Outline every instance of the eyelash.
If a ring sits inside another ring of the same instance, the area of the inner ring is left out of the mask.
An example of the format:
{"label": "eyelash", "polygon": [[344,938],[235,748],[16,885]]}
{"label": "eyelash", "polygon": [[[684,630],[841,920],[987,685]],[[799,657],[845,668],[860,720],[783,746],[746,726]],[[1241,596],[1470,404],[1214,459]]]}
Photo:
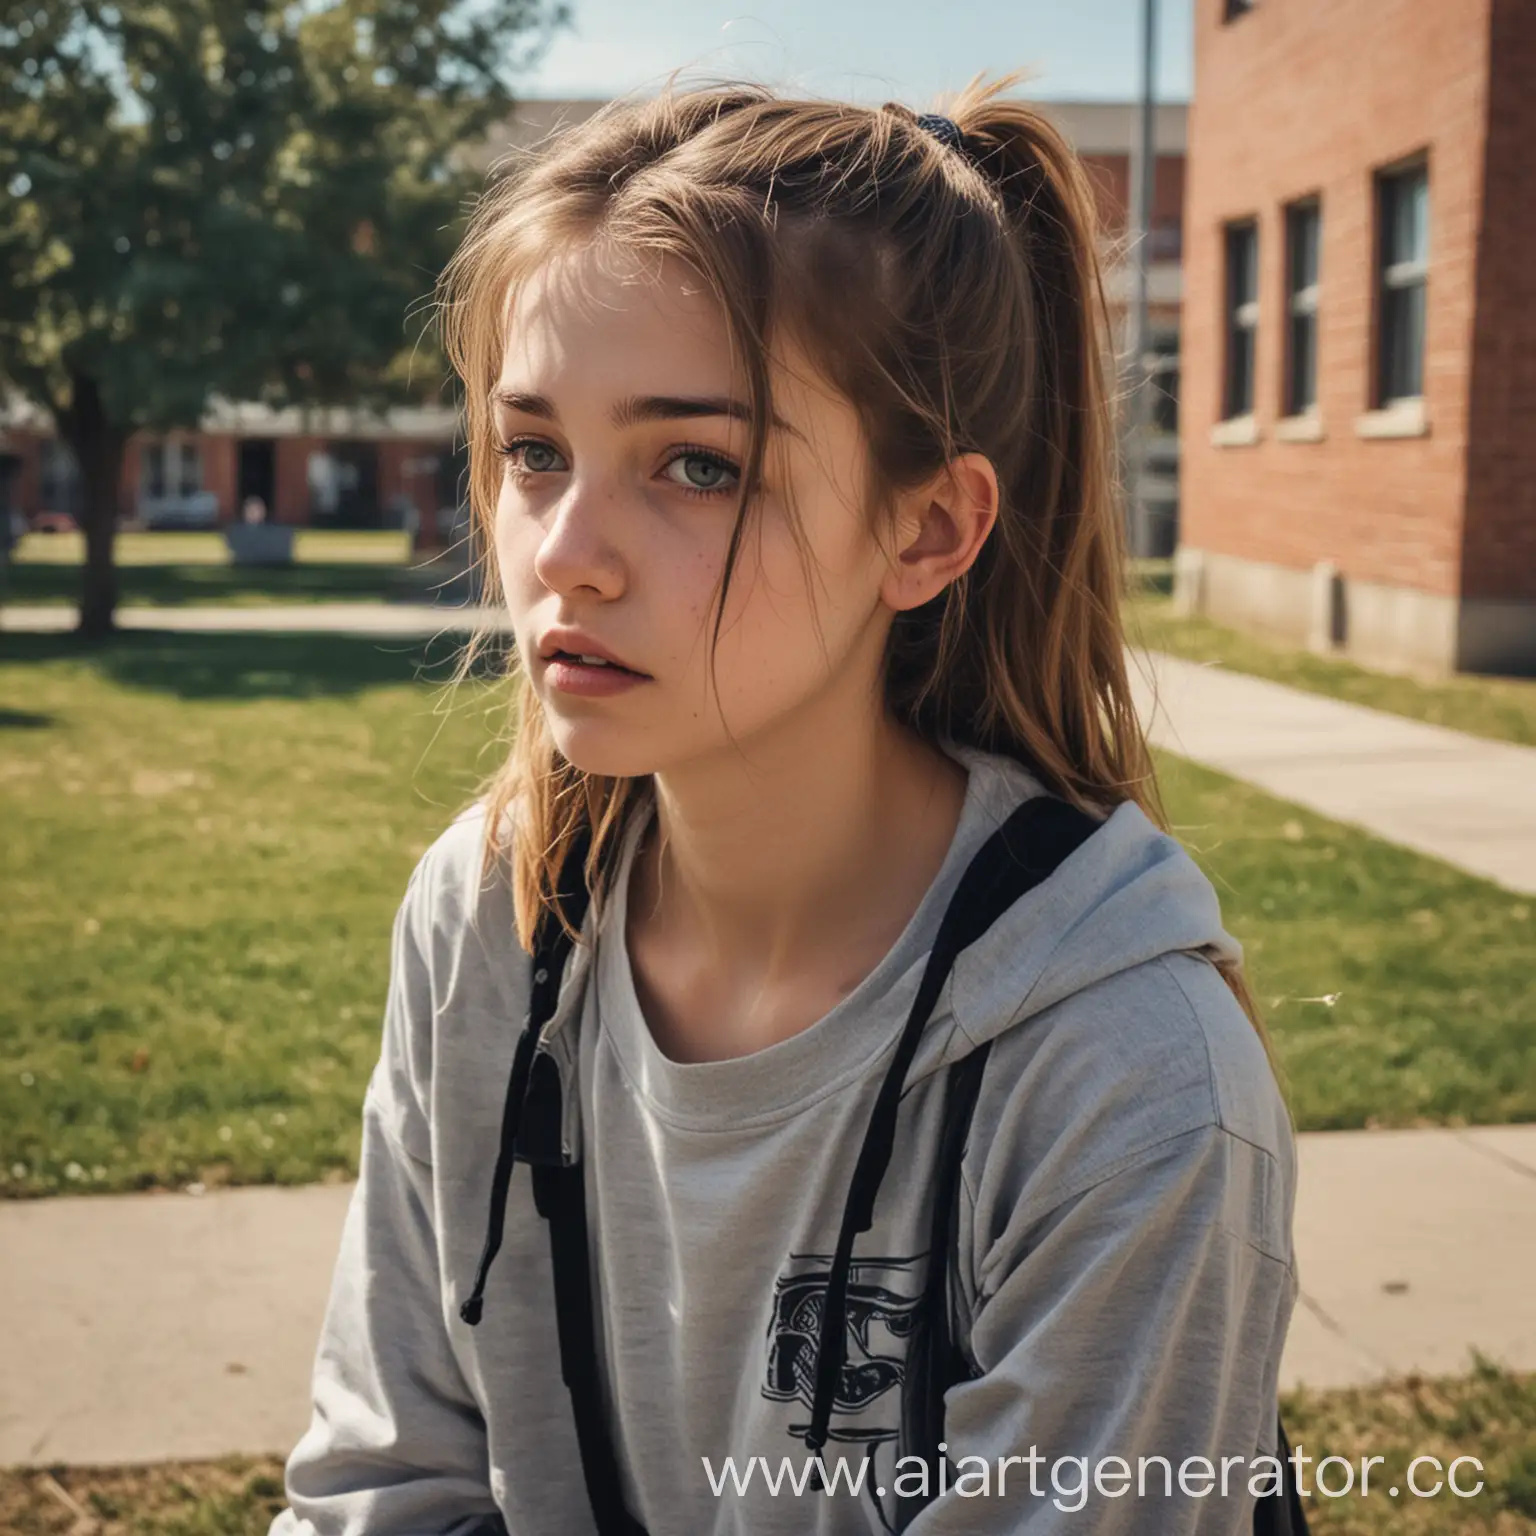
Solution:
{"label": "eyelash", "polygon": [[[696,458],[702,459],[739,478],[740,468],[732,460],[715,450],[698,445],[681,444],[662,467],[663,471],[681,459]],[[517,456],[521,450],[529,446],[551,446],[541,439],[521,437],[506,443],[496,442],[493,450],[507,462],[508,472],[524,477],[550,471],[539,472],[526,469]],[[714,499],[738,489],[736,484],[728,482],[716,488],[703,488],[674,483],[685,495],[702,499]]]}

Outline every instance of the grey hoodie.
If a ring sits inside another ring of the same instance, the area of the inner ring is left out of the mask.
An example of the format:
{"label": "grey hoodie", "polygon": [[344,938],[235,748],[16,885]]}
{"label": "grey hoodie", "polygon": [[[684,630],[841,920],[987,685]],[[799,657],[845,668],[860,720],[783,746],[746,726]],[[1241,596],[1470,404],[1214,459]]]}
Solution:
{"label": "grey hoodie", "polygon": [[[1012,760],[951,746],[970,776],[960,824],[941,870],[891,952],[833,1011],[791,1039],[737,1060],[681,1065],[661,1054],[640,1014],[623,942],[627,877],[642,825],[627,828],[612,897],[573,953],[547,1033],[567,1087],[565,1136],[584,1161],[602,1383],[629,1510],[655,1535],[884,1532],[918,1473],[898,1435],[902,1369],[927,1249],[926,1175],[934,1164],[946,1066],[993,1041],[962,1165],[958,1245],[950,1278],[973,1378],[949,1390],[944,1422],[953,1481],[906,1528],[915,1534],[1244,1532],[1272,1470],[1277,1371],[1296,1288],[1291,1238],[1295,1156],[1288,1118],[1258,1037],[1209,960],[1240,956],[1210,884],[1181,846],[1128,802],[956,961],[908,1073],[896,1150],[851,1274],[846,1356],[818,1491],[804,1450],[821,1290],[870,1109],[948,900],[974,851],[1039,782]],[[437,841],[414,872],[396,923],[381,1057],[365,1097],[363,1154],[315,1364],[313,1422],[288,1462],[288,1502],[272,1536],[424,1536],[428,1533],[570,1536],[593,1529],[556,1342],[548,1238],[519,1164],[478,1329],[459,1321],[481,1247],[511,1053],[527,1006],[529,960],[514,940],[509,891],[480,877],[481,817],[470,812]]]}

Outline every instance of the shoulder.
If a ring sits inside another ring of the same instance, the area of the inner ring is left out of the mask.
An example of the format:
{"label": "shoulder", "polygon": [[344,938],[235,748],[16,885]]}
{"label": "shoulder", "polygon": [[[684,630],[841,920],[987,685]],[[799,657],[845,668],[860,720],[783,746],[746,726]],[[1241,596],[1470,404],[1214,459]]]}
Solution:
{"label": "shoulder", "polygon": [[486,860],[486,809],[479,801],[459,814],[426,849],[411,872],[401,903],[398,922],[408,943],[425,959],[456,952],[467,946],[489,942],[499,950],[509,943],[517,949],[511,890],[505,860]]}
{"label": "shoulder", "polygon": [[526,958],[517,938],[511,888],[505,864],[485,859],[485,810],[477,803],[457,817],[423,853],[410,877],[397,915],[392,968],[396,988],[408,1003],[412,1030],[464,1032],[486,1017],[521,1006],[516,995],[525,985],[521,961]]}
{"label": "shoulder", "polygon": [[486,815],[484,804],[478,801],[461,811],[421,854],[407,882],[402,908],[416,921],[439,919],[450,921],[467,918],[484,898]]}
{"label": "shoulder", "polygon": [[1234,1188],[1242,1185],[1248,1240],[1279,1257],[1287,1257],[1295,1175],[1294,1140],[1288,1111],[1260,1036],[1212,963],[1196,953],[1171,952],[1092,983],[1005,1032],[995,1041],[977,1106],[966,1182],[976,1204],[978,1231],[1028,1228],[1102,1183],[1175,1158],[1221,1161]]}
{"label": "shoulder", "polygon": [[380,1061],[370,1086],[370,1099],[397,1140],[422,1161],[431,1158],[430,1107],[444,1091],[460,1098],[465,1083],[501,1072],[506,1021],[520,1017],[526,1005],[526,958],[517,940],[509,885],[503,870],[487,868],[484,856],[485,813],[478,804],[458,816],[422,854],[410,877],[396,917]]}

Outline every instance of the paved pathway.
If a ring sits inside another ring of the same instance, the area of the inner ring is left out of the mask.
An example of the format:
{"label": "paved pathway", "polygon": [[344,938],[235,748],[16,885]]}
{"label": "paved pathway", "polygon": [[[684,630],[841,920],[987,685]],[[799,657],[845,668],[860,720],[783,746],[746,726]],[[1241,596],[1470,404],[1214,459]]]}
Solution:
{"label": "paved pathway", "polygon": [[[210,1193],[68,1198],[0,1205],[0,1440],[0,1465],[123,1462],[261,1452],[286,1453],[307,1423],[310,1364],[348,1194],[345,1185]],[[1468,1369],[1472,1345],[1512,1368],[1536,1368],[1536,1127],[1302,1135],[1296,1232],[1303,1297],[1295,1312],[1283,1369],[1284,1384],[1348,1385],[1410,1370],[1456,1374]]]}
{"label": "paved pathway", "polygon": [[1434,856],[1521,893],[1536,894],[1536,749],[1483,739],[1215,667],[1145,652],[1132,654],[1138,711],[1158,745],[1377,836]]}

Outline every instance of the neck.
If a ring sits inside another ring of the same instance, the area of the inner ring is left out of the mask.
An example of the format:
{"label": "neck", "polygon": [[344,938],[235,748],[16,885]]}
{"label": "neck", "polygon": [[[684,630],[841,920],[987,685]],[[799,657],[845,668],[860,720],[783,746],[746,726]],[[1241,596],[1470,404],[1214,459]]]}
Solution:
{"label": "neck", "polygon": [[833,687],[775,730],[701,762],[694,762],[656,774],[657,819],[634,864],[628,928],[664,950],[699,955],[730,985],[767,990],[812,970],[837,970],[857,957],[882,955],[900,933],[942,863],[960,815],[966,779],[964,767],[885,715],[874,698],[862,713],[843,691]]}

